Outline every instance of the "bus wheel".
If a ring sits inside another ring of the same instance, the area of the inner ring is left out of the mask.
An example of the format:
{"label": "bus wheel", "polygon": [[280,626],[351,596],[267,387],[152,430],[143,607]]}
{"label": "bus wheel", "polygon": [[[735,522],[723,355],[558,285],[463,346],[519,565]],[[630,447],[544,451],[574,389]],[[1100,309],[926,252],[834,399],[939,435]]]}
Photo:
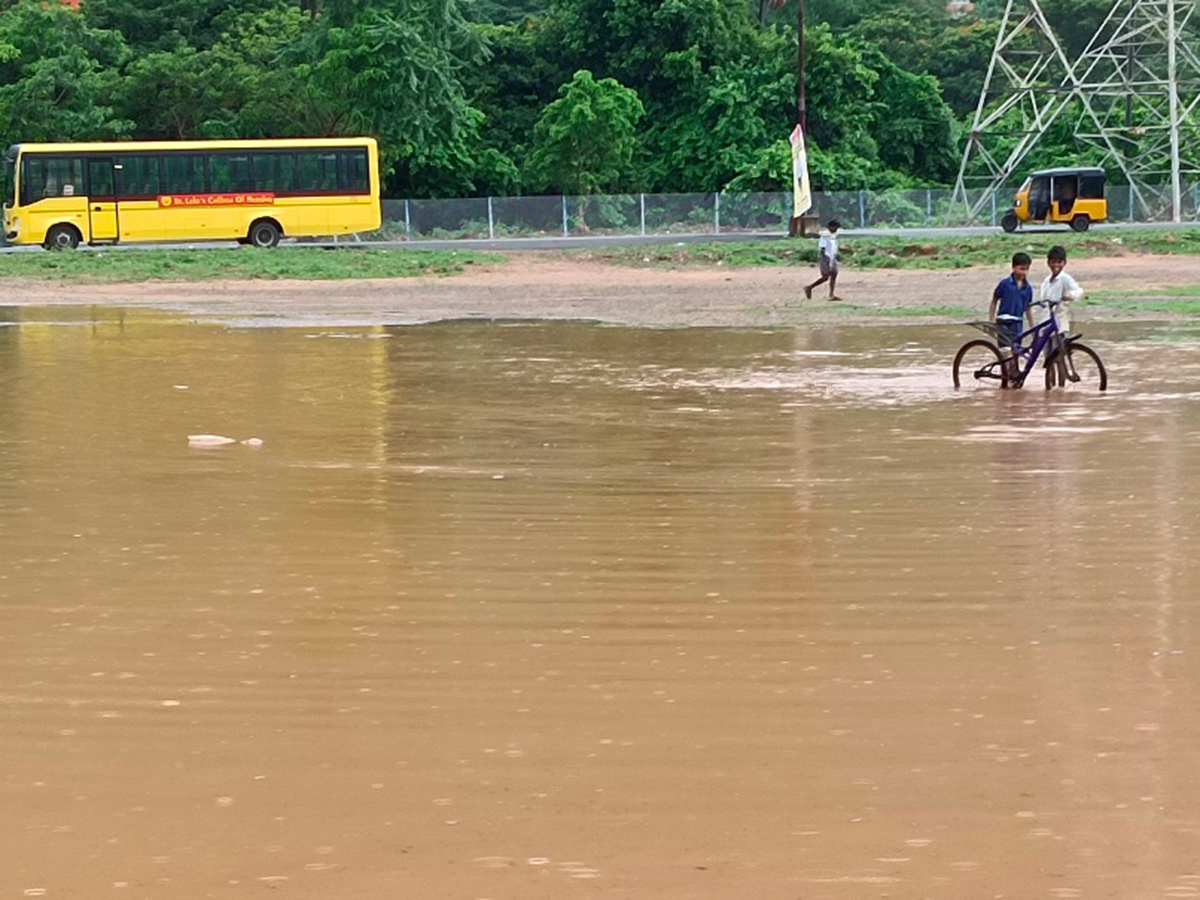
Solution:
{"label": "bus wheel", "polygon": [[1090,219],[1088,215],[1080,213],[1074,216],[1070,222],[1070,227],[1077,232],[1083,232],[1087,231],[1090,225]]}
{"label": "bus wheel", "polygon": [[1012,213],[1008,213],[1002,217],[1000,224],[1003,230],[1007,233],[1012,233],[1016,231],[1019,221],[1016,215]]}
{"label": "bus wheel", "polygon": [[248,235],[248,242],[253,246],[263,248],[270,248],[277,245],[281,237],[281,231],[278,225],[272,220],[265,219],[256,221],[251,225]]}
{"label": "bus wheel", "polygon": [[81,240],[81,236],[78,230],[70,225],[60,224],[51,227],[46,235],[43,246],[48,250],[64,250],[77,248]]}

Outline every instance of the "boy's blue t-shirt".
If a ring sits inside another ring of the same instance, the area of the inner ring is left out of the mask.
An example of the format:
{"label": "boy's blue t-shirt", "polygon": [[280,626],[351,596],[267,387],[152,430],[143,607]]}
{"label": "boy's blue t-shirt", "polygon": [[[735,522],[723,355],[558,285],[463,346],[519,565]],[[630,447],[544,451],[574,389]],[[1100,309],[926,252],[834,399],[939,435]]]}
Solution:
{"label": "boy's blue t-shirt", "polygon": [[994,298],[999,299],[998,317],[1019,319],[1023,317],[1027,308],[1032,301],[1032,288],[1028,280],[1023,285],[1018,285],[1014,277],[1010,275],[999,283],[994,292]]}

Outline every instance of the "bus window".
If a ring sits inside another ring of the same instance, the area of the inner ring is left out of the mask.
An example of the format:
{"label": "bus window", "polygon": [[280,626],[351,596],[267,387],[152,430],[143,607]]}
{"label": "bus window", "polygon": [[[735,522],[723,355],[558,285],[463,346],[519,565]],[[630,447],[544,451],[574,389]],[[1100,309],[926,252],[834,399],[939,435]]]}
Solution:
{"label": "bus window", "polygon": [[44,198],[83,195],[83,159],[78,157],[55,157],[36,155],[25,155],[23,159],[23,166],[21,192],[21,204],[30,203]]}
{"label": "bus window", "polygon": [[203,155],[183,154],[170,154],[163,157],[163,168],[162,189],[164,194],[189,194],[206,192],[204,159]]}
{"label": "bus window", "polygon": [[352,193],[367,193],[369,186],[367,152],[363,149],[340,151],[342,174],[341,184],[345,190]]}
{"label": "bus window", "polygon": [[122,167],[120,181],[120,192],[123,197],[128,198],[151,199],[161,194],[159,182],[160,158],[154,155],[136,154],[121,157]]}
{"label": "bus window", "polygon": [[213,153],[210,158],[211,170],[211,191],[218,192],[247,191],[254,189],[250,171],[250,158],[248,154],[224,153]]}
{"label": "bus window", "polygon": [[113,162],[111,158],[90,158],[88,162],[89,185],[88,190],[89,197],[110,199],[115,197]]}
{"label": "bus window", "polygon": [[298,189],[303,192],[333,192],[337,190],[337,153],[329,151],[317,151],[298,153]]}
{"label": "bus window", "polygon": [[269,153],[253,155],[254,191],[285,192],[293,190],[295,169],[295,156],[287,153]]}

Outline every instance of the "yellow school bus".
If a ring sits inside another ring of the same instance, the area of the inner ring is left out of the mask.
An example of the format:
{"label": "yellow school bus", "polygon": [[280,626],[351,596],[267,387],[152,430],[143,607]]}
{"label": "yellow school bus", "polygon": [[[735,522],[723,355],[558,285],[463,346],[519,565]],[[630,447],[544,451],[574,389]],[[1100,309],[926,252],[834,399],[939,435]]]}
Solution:
{"label": "yellow school bus", "polygon": [[274,247],[282,237],[337,235],[375,230],[380,224],[378,149],[374,138],[358,138],[90,143],[22,143],[10,147],[5,158],[11,168],[4,203],[4,233],[12,244],[40,244],[49,249],[71,249],[81,244],[156,241],[234,240],[260,247]]}

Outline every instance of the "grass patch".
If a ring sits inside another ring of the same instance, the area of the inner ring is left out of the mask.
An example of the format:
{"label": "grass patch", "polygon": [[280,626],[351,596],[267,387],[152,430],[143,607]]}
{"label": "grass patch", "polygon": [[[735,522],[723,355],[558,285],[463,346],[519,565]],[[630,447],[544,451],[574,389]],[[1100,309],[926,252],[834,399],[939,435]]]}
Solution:
{"label": "grass patch", "polygon": [[1200,298],[1175,300],[1165,299],[1138,300],[1132,299],[1114,299],[1105,301],[1103,306],[1112,309],[1146,312],[1164,312],[1183,315],[1200,315]]}
{"label": "grass patch", "polygon": [[943,306],[933,306],[922,308],[903,307],[895,308],[871,308],[857,307],[856,311],[865,312],[884,317],[931,317],[948,318],[969,321],[979,320],[984,317],[978,308]]}
{"label": "grass patch", "polygon": [[1178,286],[1163,287],[1151,289],[1125,290],[1108,290],[1096,292],[1096,297],[1108,300],[1114,298],[1153,295],[1157,297],[1187,297],[1200,296],[1200,285],[1176,285]]}
{"label": "grass patch", "polygon": [[456,250],[320,249],[316,248],[263,250],[251,248],[195,250],[166,249],[17,253],[0,255],[0,278],[81,283],[133,283],[149,281],[197,282],[215,280],[336,280],[366,278],[386,278],[456,274],[469,266],[503,262],[501,255]]}
{"label": "grass patch", "polygon": [[[1064,245],[1072,259],[1138,253],[1200,255],[1200,227],[1188,229],[1131,229],[1082,234],[1071,232],[1028,233],[920,238],[845,235],[839,248],[839,258],[846,267],[866,269],[954,269],[975,266],[1006,267],[1013,253],[1023,250],[1039,261],[1053,244]],[[600,251],[584,251],[590,258],[619,265],[677,268],[715,266],[815,266],[817,258],[817,243],[814,239],[798,238],[784,240],[627,246]]]}

